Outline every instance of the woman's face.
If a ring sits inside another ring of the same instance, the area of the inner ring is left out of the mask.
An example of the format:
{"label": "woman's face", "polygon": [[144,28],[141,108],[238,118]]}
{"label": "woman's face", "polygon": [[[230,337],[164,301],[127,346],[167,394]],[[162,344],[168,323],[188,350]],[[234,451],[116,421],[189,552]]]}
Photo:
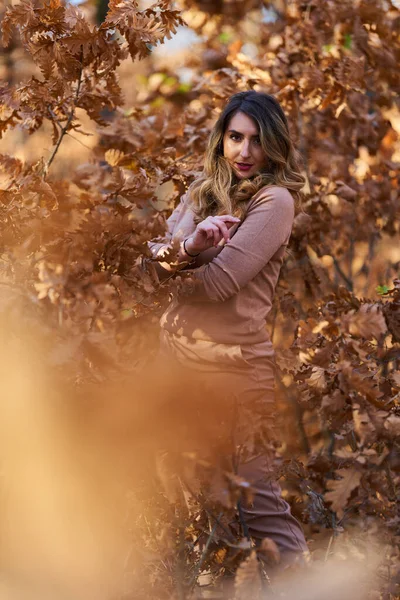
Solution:
{"label": "woman's face", "polygon": [[252,119],[242,112],[237,112],[231,119],[227,126],[223,139],[223,152],[224,156],[228,161],[239,179],[249,178],[257,173],[267,165],[267,158],[262,148],[257,125]]}

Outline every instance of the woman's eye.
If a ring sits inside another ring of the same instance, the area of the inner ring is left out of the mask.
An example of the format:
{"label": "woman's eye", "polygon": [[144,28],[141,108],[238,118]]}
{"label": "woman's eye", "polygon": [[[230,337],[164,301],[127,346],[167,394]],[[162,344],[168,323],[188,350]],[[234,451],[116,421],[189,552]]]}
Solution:
{"label": "woman's eye", "polygon": [[261,142],[260,138],[255,138],[255,139],[254,141],[256,145],[261,145]]}
{"label": "woman's eye", "polygon": [[230,133],[230,139],[235,140],[233,141],[238,141],[240,140],[240,136],[236,134],[232,133],[231,135]]}

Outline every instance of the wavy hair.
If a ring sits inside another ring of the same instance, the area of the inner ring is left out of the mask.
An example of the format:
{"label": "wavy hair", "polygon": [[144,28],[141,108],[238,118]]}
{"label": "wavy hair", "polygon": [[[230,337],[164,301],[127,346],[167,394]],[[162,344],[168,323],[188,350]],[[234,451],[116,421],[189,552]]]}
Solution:
{"label": "wavy hair", "polygon": [[[246,201],[259,191],[264,186],[275,185],[287,188],[294,198],[297,211],[301,208],[302,189],[306,181],[300,171],[298,154],[291,139],[286,117],[278,101],[272,96],[265,93],[253,91],[245,91],[232,95],[211,131],[205,156],[204,170],[200,178],[191,184],[189,191],[197,223],[210,215],[229,214],[244,218],[246,211]],[[239,180],[223,153],[223,140],[225,132],[233,116],[238,112],[242,112],[253,120],[258,128],[262,148],[268,160],[266,169],[249,178]]]}

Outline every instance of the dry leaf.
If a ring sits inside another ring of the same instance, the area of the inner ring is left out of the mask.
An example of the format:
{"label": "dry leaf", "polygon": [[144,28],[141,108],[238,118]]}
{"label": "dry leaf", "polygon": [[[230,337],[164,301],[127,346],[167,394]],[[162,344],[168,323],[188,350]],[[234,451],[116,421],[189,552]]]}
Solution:
{"label": "dry leaf", "polygon": [[260,545],[258,551],[264,561],[271,565],[277,565],[280,561],[280,552],[278,547],[274,541],[270,538],[267,537],[262,540]]}
{"label": "dry leaf", "polygon": [[347,508],[347,502],[353,490],[355,490],[360,484],[362,473],[354,468],[347,469],[339,469],[334,473],[342,478],[335,480],[329,480],[327,483],[327,487],[331,490],[325,493],[325,500],[331,503],[332,508],[337,514],[340,520],[343,517],[345,509]]}
{"label": "dry leaf", "polygon": [[349,331],[352,335],[359,336],[369,339],[372,337],[378,338],[387,331],[386,321],[379,306],[374,304],[363,304],[357,312],[352,311],[344,317],[343,321],[347,326]]}
{"label": "dry leaf", "polygon": [[314,388],[317,390],[322,390],[326,389],[326,381],[325,370],[317,365],[312,368],[312,373],[308,379],[307,382],[309,386]]}
{"label": "dry leaf", "polygon": [[105,152],[105,160],[113,167],[117,166],[124,157],[124,153],[122,151],[115,149],[111,149]]}
{"label": "dry leaf", "polygon": [[393,414],[392,414],[385,420],[384,425],[385,429],[395,438],[398,438],[400,435],[400,416]]}
{"label": "dry leaf", "polygon": [[359,405],[355,404],[353,406],[353,413],[354,429],[359,438],[362,445],[363,445],[367,442],[373,441],[375,434],[375,428],[367,412],[360,410]]}

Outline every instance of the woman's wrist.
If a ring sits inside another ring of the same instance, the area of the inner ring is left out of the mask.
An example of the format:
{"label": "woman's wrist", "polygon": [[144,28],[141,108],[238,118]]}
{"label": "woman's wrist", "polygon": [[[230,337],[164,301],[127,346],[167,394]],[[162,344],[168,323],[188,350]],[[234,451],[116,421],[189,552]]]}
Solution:
{"label": "woman's wrist", "polygon": [[191,237],[184,239],[183,244],[183,249],[186,255],[187,255],[191,258],[196,258],[201,253],[191,246]]}

